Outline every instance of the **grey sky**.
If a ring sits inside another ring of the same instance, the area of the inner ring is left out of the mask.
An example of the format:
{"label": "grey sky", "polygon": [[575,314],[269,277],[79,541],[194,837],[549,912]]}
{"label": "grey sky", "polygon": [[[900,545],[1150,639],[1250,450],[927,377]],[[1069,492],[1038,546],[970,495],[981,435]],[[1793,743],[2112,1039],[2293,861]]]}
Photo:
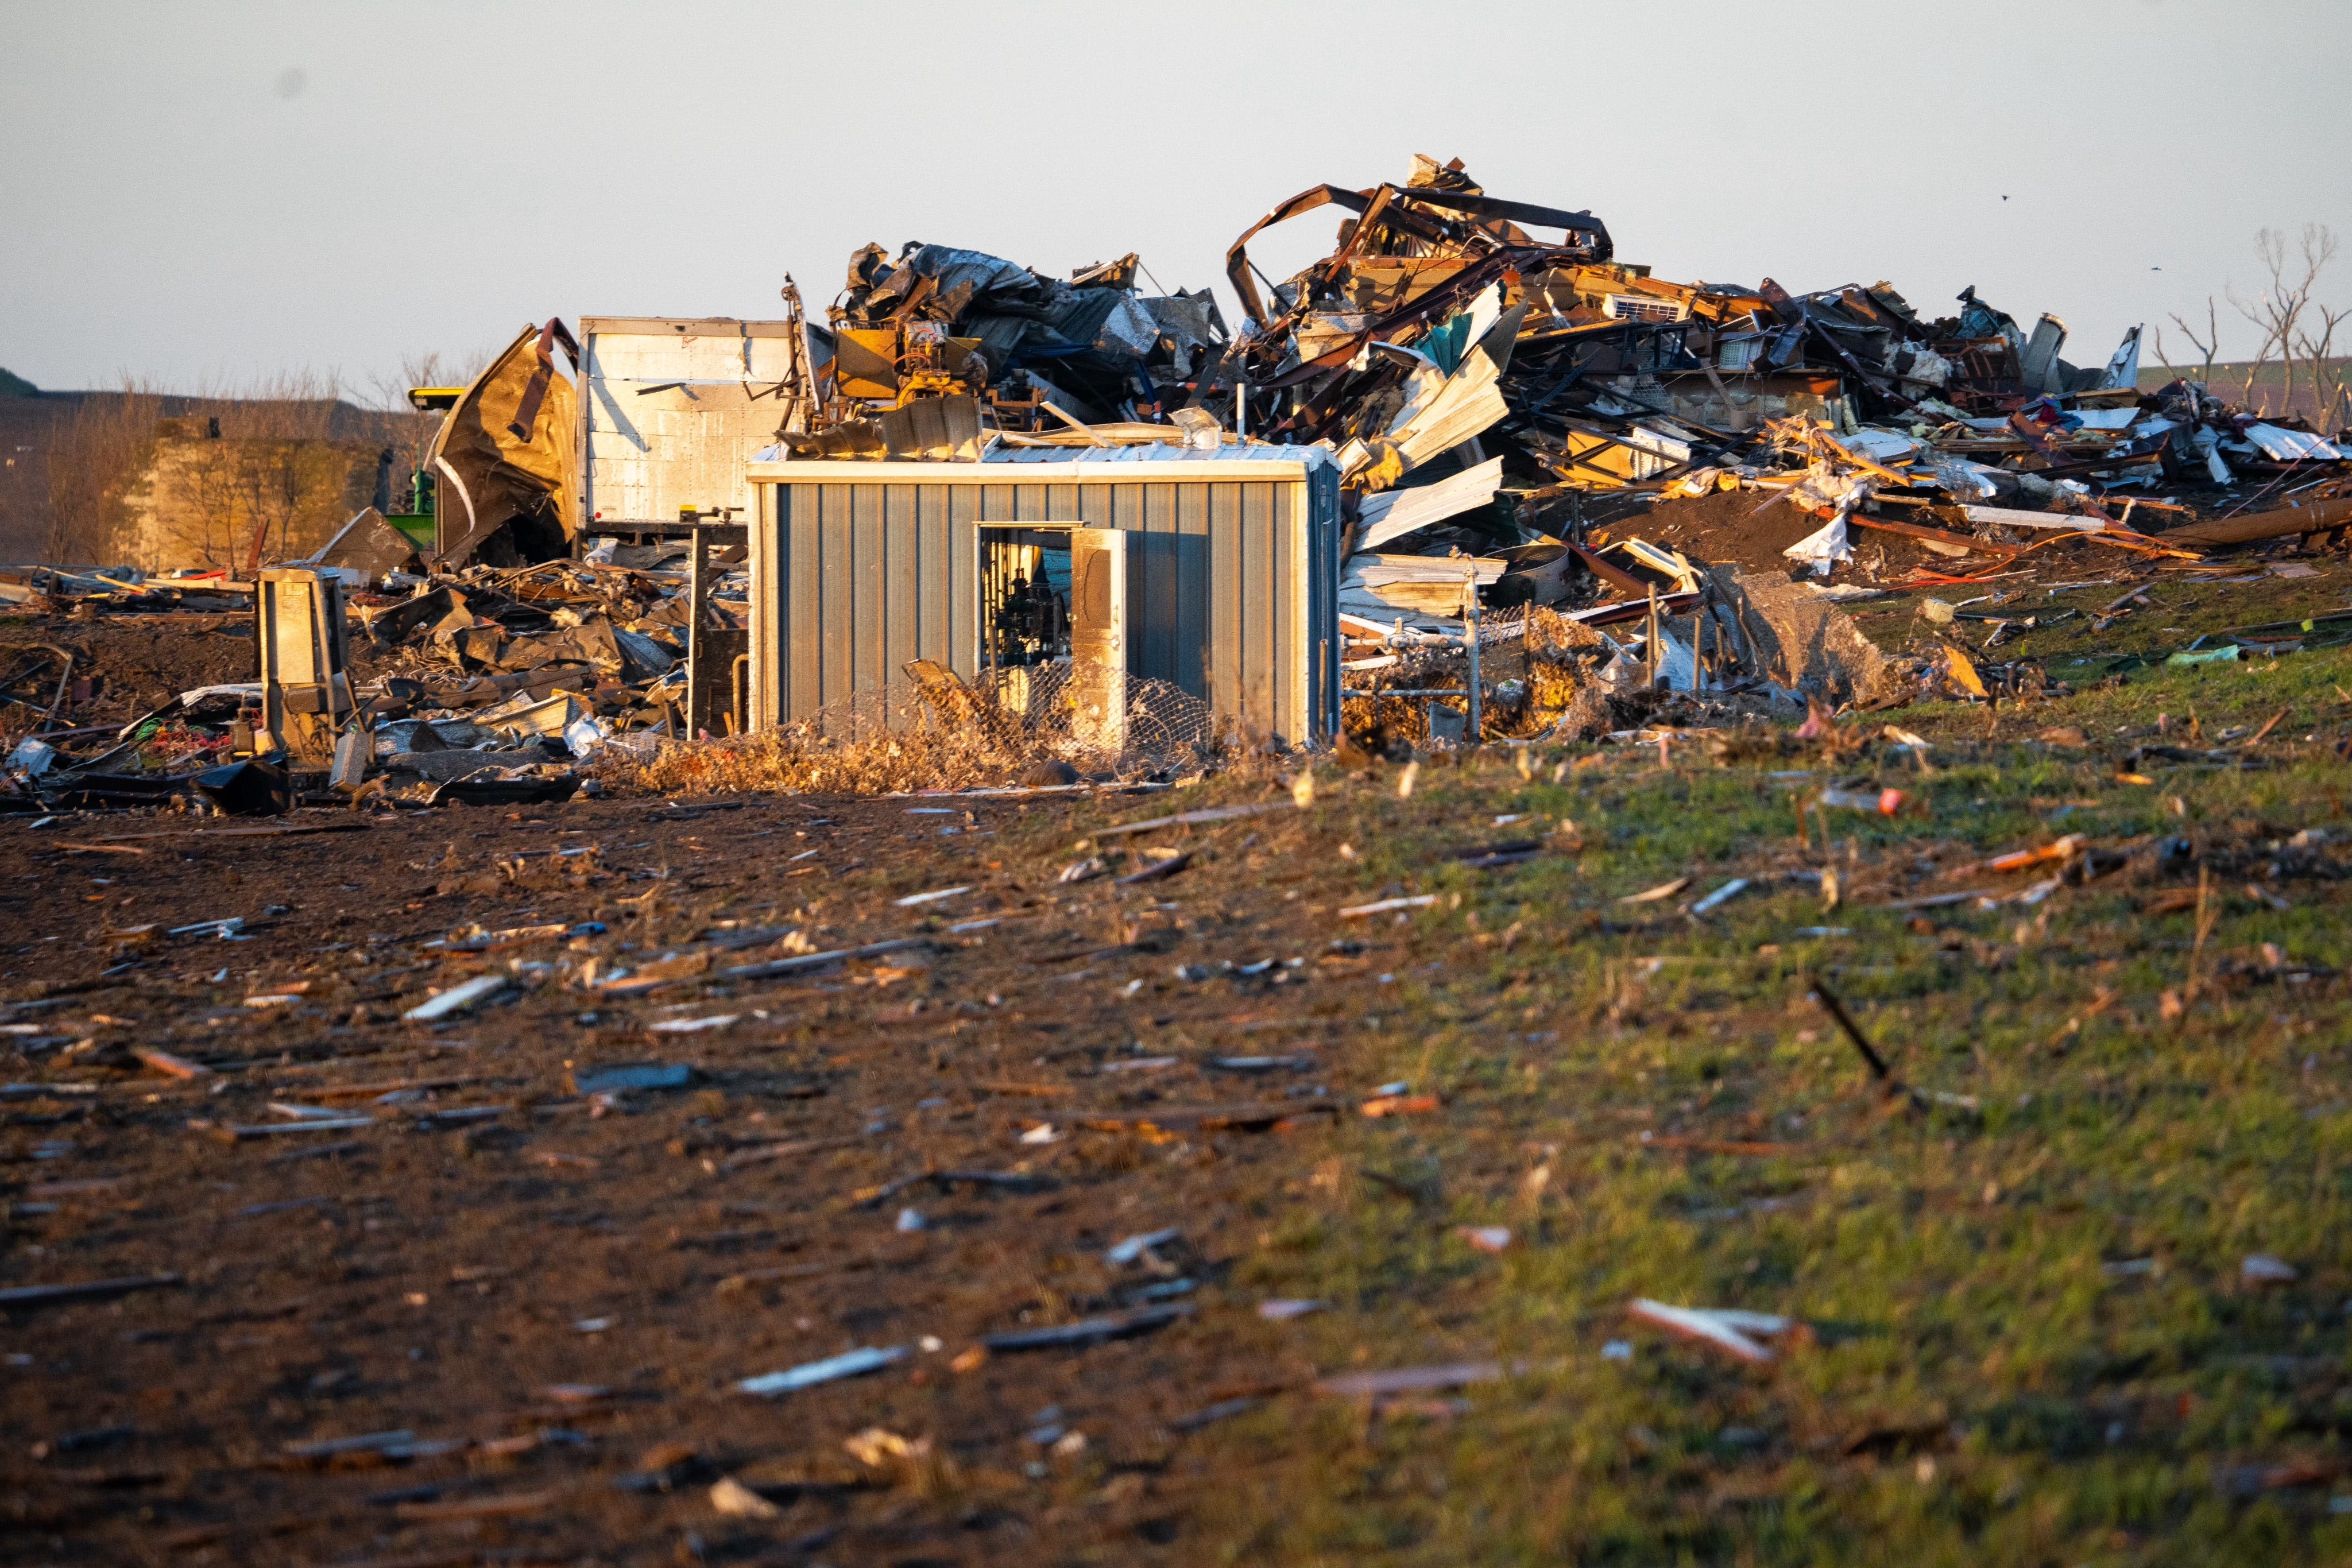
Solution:
{"label": "grey sky", "polygon": [[[177,388],[305,369],[391,379],[405,352],[484,349],[549,314],[772,315],[788,268],[819,313],[863,241],[957,243],[1059,272],[1134,248],[1167,287],[1222,282],[1223,246],[1274,203],[1312,183],[1402,179],[1413,152],[1460,158],[1491,193],[1595,212],[1628,259],[1669,277],[1816,287],[1888,277],[1924,312],[1942,313],[1963,284],[2024,320],[2048,309],[2070,322],[2069,359],[2103,361],[2124,329],[2254,281],[2253,232],[2319,221],[2352,235],[2352,138],[2343,109],[2352,7],[2323,0],[2227,5],[2151,0],[1910,6],[1878,4],[1190,4],[1181,5],[585,4],[16,4],[0,10],[0,363],[47,388],[108,384],[125,372]],[[1326,210],[1266,238],[1255,253],[1276,277],[1327,249],[1336,218]],[[2320,292],[2352,306],[2352,256]]]}

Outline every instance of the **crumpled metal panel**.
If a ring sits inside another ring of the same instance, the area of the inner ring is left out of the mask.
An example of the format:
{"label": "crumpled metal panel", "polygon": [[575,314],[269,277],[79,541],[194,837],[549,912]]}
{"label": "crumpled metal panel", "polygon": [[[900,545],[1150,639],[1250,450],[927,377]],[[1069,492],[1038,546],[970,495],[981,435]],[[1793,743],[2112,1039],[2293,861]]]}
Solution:
{"label": "crumpled metal panel", "polygon": [[1150,353],[1159,336],[1159,326],[1151,312],[1136,298],[1121,295],[1104,316],[1089,346],[1101,352],[1124,352],[1140,360]]}

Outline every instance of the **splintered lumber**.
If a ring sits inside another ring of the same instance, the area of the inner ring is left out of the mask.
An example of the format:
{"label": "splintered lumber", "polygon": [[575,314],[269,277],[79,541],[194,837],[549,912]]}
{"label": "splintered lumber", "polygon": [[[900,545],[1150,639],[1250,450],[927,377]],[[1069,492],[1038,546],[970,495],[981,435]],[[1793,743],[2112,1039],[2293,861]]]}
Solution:
{"label": "splintered lumber", "polygon": [[1148,1332],[1190,1316],[1196,1310],[1187,1303],[1171,1306],[1146,1308],[1050,1327],[984,1336],[981,1343],[991,1354],[1083,1345]]}
{"label": "splintered lumber", "polygon": [[1282,803],[1273,802],[1198,810],[1098,830],[1094,835],[1097,839],[1149,831],[1168,826],[1203,824],[1233,820],[1279,809]]}
{"label": "splintered lumber", "polygon": [[2019,555],[2026,547],[1997,543],[1947,530],[1897,521],[1857,513],[1850,514],[1847,520],[1851,525],[1896,534],[1927,542],[2006,558]]}
{"label": "splintered lumber", "polygon": [[727,968],[718,972],[722,979],[745,980],[775,977],[852,959],[879,956],[923,945],[925,937],[893,939],[856,947],[810,954]]}
{"label": "splintered lumber", "polygon": [[148,1067],[169,1076],[184,1080],[213,1076],[211,1068],[157,1047],[148,1046],[132,1046],[130,1053]]}

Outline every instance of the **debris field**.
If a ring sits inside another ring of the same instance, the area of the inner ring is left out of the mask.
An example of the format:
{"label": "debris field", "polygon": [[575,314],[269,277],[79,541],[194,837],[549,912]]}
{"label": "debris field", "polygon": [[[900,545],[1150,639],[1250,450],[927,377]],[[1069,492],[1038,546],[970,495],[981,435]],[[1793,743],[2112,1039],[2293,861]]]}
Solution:
{"label": "debris field", "polygon": [[[1186,1560],[1248,1540],[1276,1558],[1383,1546],[1435,1561],[1492,1555],[1432,1503],[1449,1483],[1498,1510],[1525,1550],[1591,1550],[1676,1534],[1727,1551],[1790,1488],[1820,1489],[1783,1555],[1876,1551],[1856,1515],[1903,1502],[1916,1542],[2196,1539],[2220,1562],[2251,1510],[2315,1543],[2327,1524],[2345,1261],[2306,1172],[2338,1138],[2339,829],[2278,820],[2341,768],[2341,655],[2324,653],[1994,710],[1937,703],[1799,742],[1775,727],[1295,770],[1242,767],[1197,786],[857,798],[760,794],[180,822],[155,813],[9,828],[5,849],[11,954],[9,1409],[12,1526],[59,1561],[585,1561],[686,1550],[711,1561]],[[2079,1518],[2119,1464],[2149,1492],[2112,1523]],[[1556,1452],[1560,1485],[1524,1486],[1522,1466]],[[2300,1411],[2274,1437],[2237,1423]]]}
{"label": "debris field", "polygon": [[[1806,292],[1656,279],[1589,213],[1507,200],[1426,158],[1402,184],[1302,192],[1232,244],[1233,326],[1206,289],[1163,292],[1134,255],[1060,277],[949,246],[864,246],[821,326],[787,280],[782,323],[601,318],[526,329],[471,384],[411,394],[446,417],[393,516],[373,507],[299,560],[0,568],[0,1536],[24,1562],[337,1564],[1526,1562],[2277,1563],[2352,1552],[2347,925],[2352,446],[2185,380],[2143,391],[2137,329],[2096,368],[1969,291],[1937,319],[1884,283]],[[719,481],[656,444],[664,409],[644,398],[697,402],[744,447]],[[1279,283],[1249,261],[1261,229],[1328,206],[1342,222],[1328,256]]]}

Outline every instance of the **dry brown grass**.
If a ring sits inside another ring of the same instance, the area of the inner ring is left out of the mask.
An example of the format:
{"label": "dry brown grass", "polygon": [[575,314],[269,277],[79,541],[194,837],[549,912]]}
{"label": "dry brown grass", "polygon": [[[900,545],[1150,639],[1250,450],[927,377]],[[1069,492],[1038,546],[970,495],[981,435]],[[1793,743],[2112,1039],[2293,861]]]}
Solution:
{"label": "dry brown grass", "polygon": [[[55,427],[46,457],[46,559],[56,562],[93,561],[114,542],[119,505],[154,450],[159,426],[166,419],[192,421],[205,428],[215,420],[225,442],[265,441],[289,444],[274,472],[263,476],[278,493],[267,498],[286,511],[314,481],[302,471],[309,443],[378,443],[404,453],[434,426],[435,418],[400,408],[369,409],[353,406],[339,377],[305,371],[267,376],[246,385],[203,385],[185,392],[167,392],[150,382],[126,377],[115,390],[88,395]],[[226,497],[206,496],[202,508],[209,515],[226,507]]]}
{"label": "dry brown grass", "polygon": [[975,710],[961,722],[920,706],[901,710],[890,729],[870,723],[852,727],[830,716],[728,738],[665,742],[649,757],[609,748],[589,768],[607,788],[623,794],[708,794],[782,790],[869,795],[1059,781],[1032,771],[1055,760],[1068,763],[1078,779],[1154,778],[1213,770],[1226,777],[1271,777],[1295,764],[1295,755],[1234,719],[1217,719],[1205,740],[1160,756],[1115,758],[1072,747],[1066,733],[1031,727]]}
{"label": "dry brown grass", "polygon": [[46,555],[50,561],[68,562],[89,559],[107,535],[108,512],[126,486],[153,439],[157,424],[165,415],[166,399],[149,387],[126,381],[120,396],[86,400],[56,432],[46,461],[48,522]]}
{"label": "dry brown grass", "polygon": [[1024,752],[1007,747],[977,727],[952,728],[926,714],[900,732],[847,737],[830,737],[808,723],[720,739],[665,743],[648,758],[613,750],[601,758],[593,770],[608,786],[625,793],[702,794],[778,790],[877,794],[926,789],[959,789],[1012,781],[1034,758]]}

